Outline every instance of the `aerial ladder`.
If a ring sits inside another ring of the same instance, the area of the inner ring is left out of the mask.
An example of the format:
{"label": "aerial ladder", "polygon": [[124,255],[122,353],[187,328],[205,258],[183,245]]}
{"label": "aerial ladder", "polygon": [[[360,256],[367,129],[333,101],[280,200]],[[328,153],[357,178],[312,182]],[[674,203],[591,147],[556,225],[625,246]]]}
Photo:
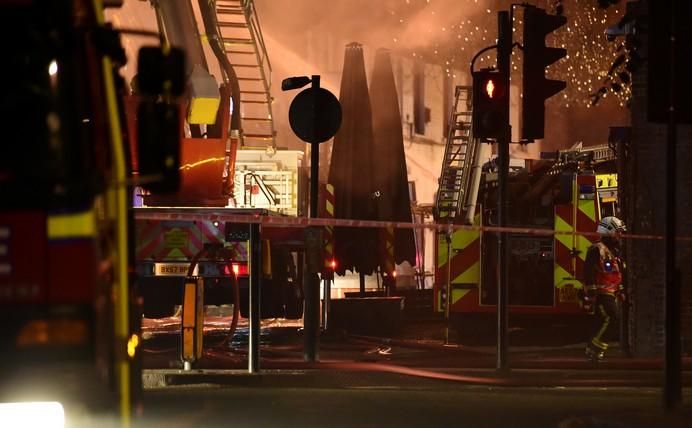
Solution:
{"label": "aerial ladder", "polygon": [[439,187],[436,199],[436,221],[458,222],[462,215],[467,214],[463,221],[470,224],[473,219],[478,188],[480,181],[480,169],[482,162],[480,156],[482,152],[480,141],[472,136],[472,86],[456,86],[454,104],[450,114],[447,141],[439,181]]}
{"label": "aerial ladder", "polygon": [[271,151],[276,149],[276,135],[272,112],[271,79],[272,70],[262,32],[253,0],[216,0],[216,19],[222,43],[227,57],[234,69],[239,87],[241,130],[241,145],[255,148],[267,146]]}

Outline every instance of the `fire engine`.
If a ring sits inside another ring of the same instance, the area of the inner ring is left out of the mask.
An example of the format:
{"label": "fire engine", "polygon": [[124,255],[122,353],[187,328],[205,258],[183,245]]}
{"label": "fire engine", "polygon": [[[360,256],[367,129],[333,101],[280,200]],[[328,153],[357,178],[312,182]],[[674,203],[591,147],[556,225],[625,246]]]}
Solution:
{"label": "fire engine", "polygon": [[[551,159],[528,161],[526,167],[511,168],[509,176],[508,227],[526,229],[525,233],[508,233],[509,293],[509,310],[511,315],[527,317],[557,315],[563,318],[582,315],[578,293],[583,286],[582,271],[587,249],[597,237],[580,235],[579,232],[594,233],[600,217],[617,214],[617,177],[614,152],[609,146],[583,147],[578,145],[568,150],[560,151]],[[493,162],[482,163],[488,157],[487,146],[473,137],[470,124],[471,106],[468,101],[471,87],[459,87],[438,190],[435,214],[438,223],[474,225],[473,229],[454,229],[437,233],[434,305],[436,310],[458,320],[483,319],[497,312],[497,240],[495,233],[483,231],[483,226],[497,226],[497,171]],[[566,233],[540,233],[547,231]]]}
{"label": "fire engine", "polygon": [[[181,135],[180,166],[181,177],[178,188],[164,189],[157,185],[144,185],[135,192],[135,253],[138,285],[143,297],[145,318],[160,318],[173,315],[182,298],[186,277],[202,278],[205,305],[233,305],[245,316],[248,311],[248,244],[243,232],[250,225],[203,219],[215,214],[274,216],[281,215],[302,215],[306,210],[306,170],[303,166],[303,151],[277,148],[272,112],[271,69],[254,5],[251,0],[228,0],[211,3],[199,2],[199,23],[190,2],[152,1],[162,36],[172,45],[180,46],[186,51],[188,100],[182,114],[182,126],[174,131]],[[261,317],[301,318],[302,314],[301,259],[302,237],[300,229],[262,227],[263,265]],[[131,108],[128,112],[129,127],[135,129],[140,125],[135,111]],[[166,219],[166,215],[199,214],[197,220]],[[135,91],[132,98],[136,100],[139,95]],[[133,140],[133,153],[138,150]]]}
{"label": "fire engine", "polygon": [[[128,167],[127,137],[131,137],[121,121],[123,81],[116,72],[126,59],[116,31],[105,25],[102,1],[26,1],[3,3],[0,8],[4,23],[0,33],[4,40],[12,40],[3,51],[3,81],[8,83],[0,104],[0,113],[5,124],[0,154],[0,372],[0,401],[31,402],[16,410],[26,409],[32,418],[14,421],[1,414],[2,423],[23,424],[45,410],[48,414],[41,426],[63,426],[55,418],[71,417],[72,411],[85,405],[110,408],[113,403],[125,422],[129,418],[131,402],[136,399],[141,380],[139,361],[139,319],[136,295],[130,281],[130,222],[128,190],[133,178]],[[140,154],[151,156],[150,139],[141,137]],[[147,124],[154,131],[162,127],[154,117]],[[161,65],[156,58],[150,58],[152,66]],[[158,46],[148,52],[164,52]]]}

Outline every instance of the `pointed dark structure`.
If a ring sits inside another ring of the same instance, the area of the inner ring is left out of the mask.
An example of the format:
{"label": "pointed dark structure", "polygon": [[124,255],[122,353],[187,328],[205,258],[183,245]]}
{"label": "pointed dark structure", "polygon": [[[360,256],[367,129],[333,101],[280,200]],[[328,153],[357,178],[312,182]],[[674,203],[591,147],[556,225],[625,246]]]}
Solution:
{"label": "pointed dark structure", "polygon": [[[362,46],[357,43],[351,43],[346,47],[339,99],[342,107],[342,124],[334,139],[328,182],[334,186],[335,196],[335,218],[373,220],[377,219],[375,201],[373,197],[373,185],[372,176],[375,164],[372,157],[373,141],[372,115],[366,77]],[[378,266],[377,247],[377,231],[373,229],[355,228],[335,228],[334,235],[335,246],[334,251],[337,262],[336,273],[342,275],[348,270],[369,276]]]}
{"label": "pointed dark structure", "polygon": [[[370,97],[372,105],[374,144],[373,156],[377,163],[374,172],[375,193],[379,195],[376,199],[378,219],[386,221],[412,222],[411,205],[408,184],[406,161],[403,140],[402,123],[390,54],[387,49],[379,49],[376,54],[370,89]],[[401,228],[394,231],[394,261],[401,264],[406,259],[412,266],[416,266],[416,254],[413,230]]]}

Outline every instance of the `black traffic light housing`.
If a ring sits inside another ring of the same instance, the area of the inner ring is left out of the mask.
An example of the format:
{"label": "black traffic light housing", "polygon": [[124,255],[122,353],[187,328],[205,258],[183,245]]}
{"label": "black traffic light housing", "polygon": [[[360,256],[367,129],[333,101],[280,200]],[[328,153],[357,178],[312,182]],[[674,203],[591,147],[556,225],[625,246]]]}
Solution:
{"label": "black traffic light housing", "polygon": [[174,193],[178,191],[181,183],[180,170],[180,156],[182,132],[182,123],[179,98],[184,92],[186,83],[185,70],[185,52],[179,48],[156,46],[145,46],[140,49],[138,56],[138,72],[136,78],[136,91],[140,99],[137,111],[137,134],[138,168],[139,176],[147,181],[142,186],[153,193]]}
{"label": "black traffic light housing", "polygon": [[531,6],[526,6],[524,15],[523,48],[524,55],[523,60],[522,139],[529,140],[544,138],[545,108],[544,101],[566,88],[566,81],[546,79],[544,69],[567,55],[567,51],[562,48],[546,47],[545,42],[546,36],[567,23],[567,18],[559,15],[548,15],[545,10]]}
{"label": "black traffic light housing", "polygon": [[506,82],[505,76],[497,70],[491,69],[484,69],[482,70],[473,72],[473,108],[472,112],[473,136],[482,139],[495,139],[500,138],[508,125],[509,101],[509,89]]}

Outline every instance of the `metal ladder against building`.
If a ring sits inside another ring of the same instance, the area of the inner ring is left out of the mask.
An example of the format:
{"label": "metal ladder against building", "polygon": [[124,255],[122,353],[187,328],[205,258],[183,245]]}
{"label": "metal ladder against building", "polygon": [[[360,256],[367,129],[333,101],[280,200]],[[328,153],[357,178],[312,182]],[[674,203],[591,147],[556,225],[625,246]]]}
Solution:
{"label": "metal ladder against building", "polygon": [[243,144],[250,147],[261,147],[265,146],[276,147],[275,139],[276,135],[272,112],[271,77],[272,71],[257,14],[253,0],[216,0],[217,22],[227,57],[233,66],[238,77],[240,89],[240,108],[242,135]]}
{"label": "metal ladder against building", "polygon": [[438,181],[439,185],[436,200],[436,208],[437,220],[452,221],[461,216],[464,206],[465,196],[468,192],[469,178],[477,144],[472,135],[472,86],[456,86],[454,106],[450,114],[447,141],[440,176]]}

